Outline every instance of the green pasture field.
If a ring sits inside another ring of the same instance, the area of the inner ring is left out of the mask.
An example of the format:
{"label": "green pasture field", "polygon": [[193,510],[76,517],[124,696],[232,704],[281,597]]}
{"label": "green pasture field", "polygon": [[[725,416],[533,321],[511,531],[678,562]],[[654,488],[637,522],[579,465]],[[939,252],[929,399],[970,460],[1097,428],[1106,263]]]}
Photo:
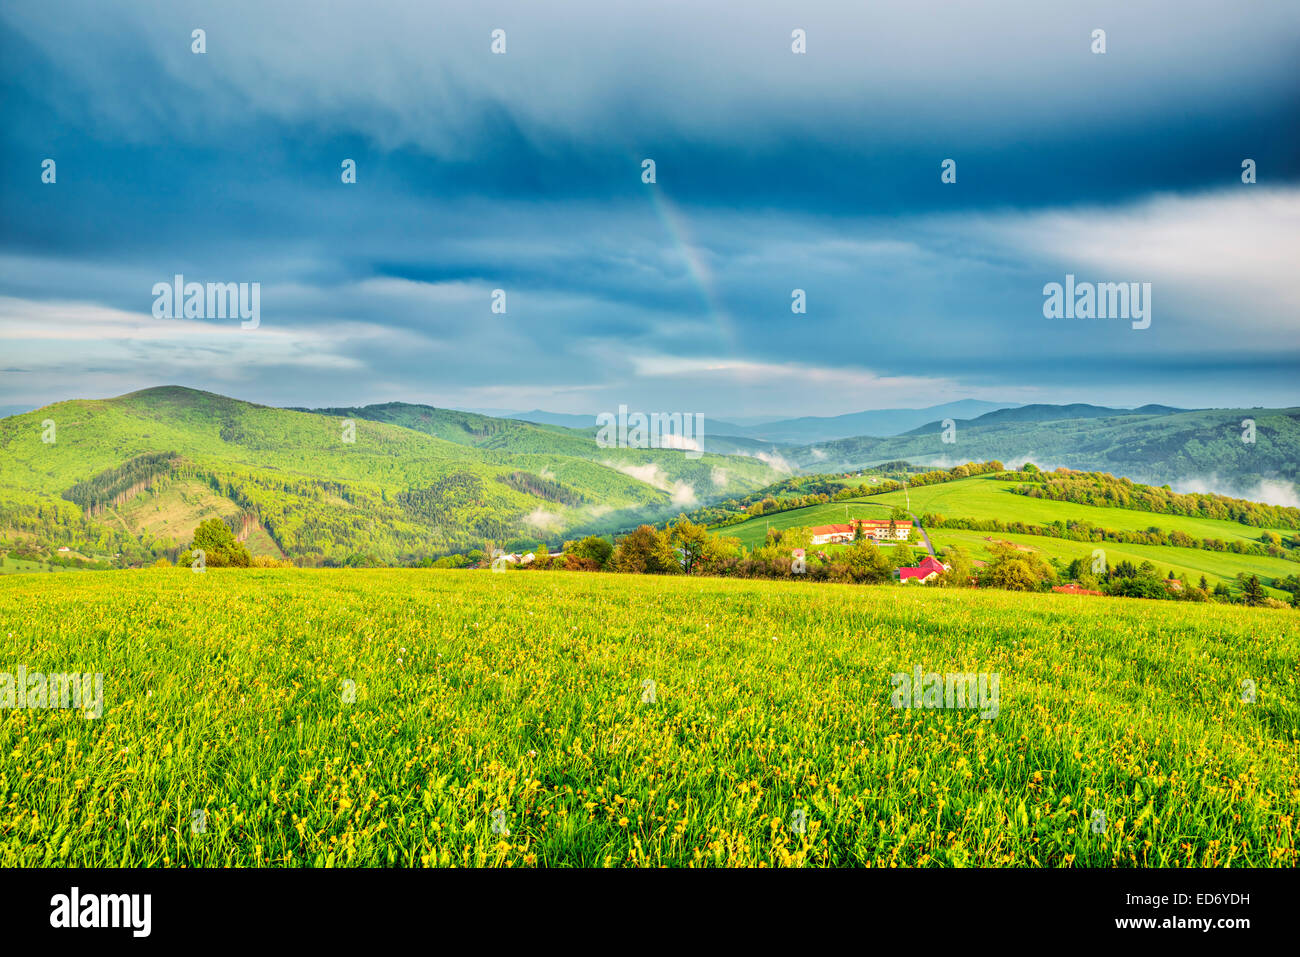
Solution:
{"label": "green pasture field", "polygon": [[[904,505],[910,498],[911,510],[919,516],[927,512],[953,517],[1015,521],[1041,525],[1056,521],[1085,521],[1097,526],[1122,531],[1144,531],[1154,526],[1167,531],[1180,530],[1195,538],[1219,539],[1228,542],[1239,540],[1258,542],[1263,529],[1230,521],[1080,504],[1028,497],[1011,491],[1018,483],[1000,481],[987,475],[913,488],[871,498],[891,507]],[[1295,530],[1277,529],[1285,537],[1293,536]]]}
{"label": "green pasture field", "polygon": [[[0,866],[760,866],[1295,867],[1300,778],[1300,617],[1286,610],[987,591],[525,571],[153,569],[92,575],[7,576],[0,580],[0,704],[20,665],[30,673],[102,673],[101,717],[70,709],[0,708]],[[993,708],[894,708],[891,675],[923,672],[996,675],[999,692]]]}
{"label": "green pasture field", "polygon": [[[1194,549],[1134,544],[1080,542],[1040,536],[952,529],[940,529],[929,532],[936,551],[951,545],[961,546],[974,559],[988,559],[993,544],[989,539],[1012,542],[1032,549],[1048,559],[1059,558],[1066,563],[1077,558],[1090,562],[1094,549],[1103,549],[1108,566],[1127,560],[1136,566],[1144,561],[1152,561],[1161,577],[1173,570],[1176,577],[1184,576],[1195,586],[1203,574],[1211,588],[1219,582],[1235,585],[1237,573],[1257,574],[1267,581],[1279,576],[1285,577],[1300,571],[1300,566],[1282,559]],[[1288,593],[1266,586],[1265,591],[1271,596],[1288,602],[1292,596]]]}

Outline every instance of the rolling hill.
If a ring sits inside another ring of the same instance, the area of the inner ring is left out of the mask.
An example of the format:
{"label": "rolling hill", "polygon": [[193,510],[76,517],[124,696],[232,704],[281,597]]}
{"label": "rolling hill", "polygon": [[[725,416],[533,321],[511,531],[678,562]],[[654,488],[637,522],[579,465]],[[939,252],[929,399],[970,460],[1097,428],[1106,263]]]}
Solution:
{"label": "rolling hill", "polygon": [[[1265,532],[1273,531],[1284,541],[1300,541],[1294,525],[1257,526],[1233,520],[1059,501],[1016,493],[1028,483],[1000,481],[991,474],[815,505],[758,516],[738,524],[715,529],[715,534],[738,539],[747,549],[763,544],[768,531],[846,522],[851,518],[886,518],[898,507],[926,520],[925,526],[936,549],[958,544],[976,558],[986,557],[995,541],[1010,541],[1051,558],[1088,560],[1096,547],[1103,547],[1110,563],[1148,561],[1195,581],[1204,573],[1211,585],[1234,580],[1239,573],[1258,574],[1265,582],[1300,574],[1295,550],[1278,549],[1275,554],[1239,554],[1232,551],[1127,542],[1080,540],[1063,537],[961,528],[962,520],[1044,527],[1056,526],[1062,536],[1071,528],[1084,525],[1143,536],[1155,527],[1169,534],[1176,531],[1195,541],[1217,540],[1231,547],[1237,544],[1258,547]],[[1290,597],[1275,589],[1274,597]]]}
{"label": "rolling hill", "polygon": [[[945,468],[966,461],[998,460],[1010,465],[1030,460],[1041,466],[1110,472],[1140,481],[1295,505],[1300,497],[1295,481],[1300,472],[1300,408],[1172,411],[1160,405],[1131,410],[1114,410],[1097,407],[1034,406],[995,412],[958,424],[948,443],[940,420],[905,435],[883,438],[866,436],[778,449],[779,453],[794,466],[808,472],[843,471],[898,458]],[[1254,421],[1254,442],[1243,441],[1246,419]]]}
{"label": "rolling hill", "polygon": [[494,542],[556,540],[568,527],[623,526],[642,517],[660,517],[702,499],[763,486],[777,474],[756,459],[705,455],[694,460],[674,450],[600,449],[581,432],[414,406],[383,406],[351,418],[263,406],[172,385],[105,400],[72,400],[0,421],[0,537],[49,550],[60,546],[137,563],[173,550],[202,518],[222,517],[261,553],[286,555],[306,563],[335,563],[360,553],[384,562],[403,562]]}

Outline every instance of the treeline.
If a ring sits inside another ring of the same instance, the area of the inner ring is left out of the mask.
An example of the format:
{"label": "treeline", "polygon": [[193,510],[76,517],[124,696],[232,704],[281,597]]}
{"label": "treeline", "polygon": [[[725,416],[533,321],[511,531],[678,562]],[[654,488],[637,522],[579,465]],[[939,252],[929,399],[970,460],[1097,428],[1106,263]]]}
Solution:
{"label": "treeline", "polygon": [[908,487],[916,487],[942,483],[987,474],[1004,472],[1004,467],[1001,461],[994,460],[981,463],[968,463],[945,470],[941,469],[910,476],[907,482]]}
{"label": "treeline", "polygon": [[[710,535],[707,528],[683,516],[663,530],[644,524],[612,544],[606,539],[595,536],[565,544],[563,559],[539,556],[535,562],[519,568],[526,570],[564,569],[664,575],[689,574],[719,577],[789,579],[871,584],[892,581],[899,566],[915,564],[917,554],[908,546],[882,550],[866,537],[830,555],[808,552],[805,545],[812,540],[809,529],[788,529],[774,535],[765,546],[747,551],[738,540]],[[800,559],[794,556],[795,548],[805,548],[805,555]]]}
{"label": "treeline", "polygon": [[[541,571],[555,569],[665,575],[690,574],[720,577],[776,579],[871,584],[896,581],[899,567],[914,566],[920,557],[909,544],[882,549],[865,536],[836,550],[813,551],[810,528],[775,529],[764,546],[746,551],[738,540],[713,536],[683,515],[663,530],[645,524],[614,542],[595,536],[565,544],[563,556],[551,557],[541,548],[535,562],[510,569]],[[1181,579],[1161,579],[1154,564],[1121,562],[1096,575],[1082,558],[1067,564],[1005,544],[995,544],[990,550],[990,560],[977,567],[961,547],[946,548],[939,558],[948,568],[924,587],[990,587],[1006,590],[1047,592],[1064,580],[1106,595],[1172,600],[1232,602],[1283,608],[1286,604],[1266,595],[1257,576],[1241,576],[1237,595],[1221,582],[1211,591],[1203,576],[1198,586]],[[1292,605],[1300,607],[1300,577],[1276,581],[1274,586],[1293,593]],[[466,562],[437,562],[442,567],[464,567]],[[486,557],[478,567],[490,564]]]}
{"label": "treeline", "polygon": [[497,476],[497,480],[520,492],[542,498],[551,502],[571,506],[577,506],[587,503],[587,498],[576,490],[557,481],[523,471],[515,471],[505,475]]}
{"label": "treeline", "polygon": [[1210,519],[1225,520],[1256,527],[1274,527],[1300,530],[1300,508],[1270,505],[1208,493],[1175,493],[1167,486],[1157,487],[1135,483],[1128,479],[1101,472],[1079,472],[1060,470],[1054,473],[1042,473],[1027,466],[1022,472],[1005,473],[997,478],[1019,484],[1013,492],[1031,497],[1103,507],[1114,507]]}
{"label": "treeline", "polygon": [[[1289,604],[1267,595],[1258,576],[1241,573],[1237,576],[1238,591],[1234,593],[1222,580],[1211,589],[1204,574],[1197,585],[1190,583],[1186,577],[1175,577],[1171,569],[1163,579],[1154,564],[1147,560],[1135,565],[1127,560],[1108,566],[1100,573],[1094,572],[1090,560],[1079,558],[1071,561],[1064,569],[1064,574],[1083,588],[1099,590],[1108,596],[1203,602],[1211,601],[1261,607],[1284,608]],[[1274,579],[1273,586],[1291,595],[1290,607],[1300,608],[1300,578],[1291,577]]]}
{"label": "treeline", "polygon": [[159,478],[170,474],[182,458],[174,452],[141,454],[116,467],[106,470],[91,478],[77,483],[62,494],[63,498],[80,506],[92,515],[97,514],[106,508],[121,504],[148,488]]}
{"label": "treeline", "polygon": [[1271,557],[1300,562],[1300,543],[1288,547],[1274,534],[1269,541],[1254,542],[1243,540],[1226,541],[1219,539],[1197,538],[1179,530],[1166,531],[1155,527],[1142,531],[1109,529],[1084,521],[1059,521],[1042,525],[1035,525],[1017,521],[1010,522],[994,519],[948,518],[938,513],[924,513],[920,519],[925,528],[944,528],[1031,535],[1083,542],[1103,542],[1180,547],[1263,557]]}
{"label": "treeline", "polygon": [[83,570],[111,570],[116,566],[110,561],[87,559],[57,554],[47,554],[40,549],[22,543],[7,550],[8,557],[13,560],[43,563],[52,566]]}

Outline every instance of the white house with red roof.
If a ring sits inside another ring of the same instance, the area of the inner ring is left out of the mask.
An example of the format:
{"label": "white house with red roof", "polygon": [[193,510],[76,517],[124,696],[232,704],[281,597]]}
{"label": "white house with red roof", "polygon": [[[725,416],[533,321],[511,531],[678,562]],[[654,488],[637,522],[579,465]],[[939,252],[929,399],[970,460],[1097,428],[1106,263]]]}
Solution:
{"label": "white house with red roof", "polygon": [[861,528],[863,535],[877,541],[907,541],[910,537],[913,522],[909,521],[895,521],[854,518],[847,524],[836,524],[812,527],[812,545],[852,542],[857,528]]}

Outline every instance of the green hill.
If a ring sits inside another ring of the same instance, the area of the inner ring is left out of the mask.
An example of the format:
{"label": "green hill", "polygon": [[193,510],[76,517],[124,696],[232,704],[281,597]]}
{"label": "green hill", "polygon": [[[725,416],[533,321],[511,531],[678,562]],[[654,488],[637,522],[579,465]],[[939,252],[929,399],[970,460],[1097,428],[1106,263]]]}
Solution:
{"label": "green hill", "polygon": [[[1234,580],[1239,573],[1258,574],[1264,581],[1300,574],[1294,548],[1275,548],[1275,554],[1243,554],[1199,548],[1110,541],[1072,540],[1063,536],[1073,527],[1086,526],[1120,532],[1147,533],[1154,528],[1170,533],[1177,531],[1198,542],[1208,539],[1262,549],[1265,532],[1275,532],[1285,543],[1300,540],[1295,527],[1280,524],[1259,526],[1223,519],[1083,504],[1017,494],[1017,489],[1033,483],[1000,481],[993,474],[980,476],[761,515],[739,524],[716,529],[714,534],[736,538],[749,549],[764,543],[768,531],[846,522],[851,518],[885,518],[896,508],[907,508],[917,517],[941,516],[949,525],[927,518],[926,528],[936,548],[959,544],[977,558],[985,556],[994,540],[1013,541],[1041,553],[1047,558],[1089,558],[1094,548],[1103,547],[1110,562],[1147,560],[1195,580],[1204,573],[1211,584]],[[1040,527],[1055,526],[1060,537],[958,528],[961,520],[994,521]]]}
{"label": "green hill", "polygon": [[619,526],[643,517],[667,516],[688,503],[769,483],[776,474],[756,460],[709,455],[691,460],[679,451],[600,449],[580,432],[416,407],[387,408],[392,423],[358,414],[349,423],[339,416],[272,408],[181,387],[162,387],[105,400],[74,400],[0,420],[0,535],[20,545],[48,550],[67,544],[80,551],[139,563],[186,542],[185,526],[208,517],[223,517],[261,553],[282,554],[310,563],[340,561],[358,553],[392,563],[519,538],[553,540],[569,527]]}
{"label": "green hill", "polygon": [[[945,442],[941,422],[905,435],[888,438],[860,437],[780,449],[782,456],[800,468],[812,472],[842,471],[893,459],[947,466],[966,461],[996,460],[1011,463],[1027,460],[1046,466],[1102,471],[1160,484],[1200,480],[1248,496],[1263,482],[1281,482],[1293,490],[1300,471],[1300,409],[1226,409],[1177,412],[1156,405],[1127,412],[1086,407],[1072,415],[1069,407],[1034,406],[994,412],[968,422],[956,422],[952,442]],[[1254,442],[1243,441],[1244,419],[1255,422]]]}

